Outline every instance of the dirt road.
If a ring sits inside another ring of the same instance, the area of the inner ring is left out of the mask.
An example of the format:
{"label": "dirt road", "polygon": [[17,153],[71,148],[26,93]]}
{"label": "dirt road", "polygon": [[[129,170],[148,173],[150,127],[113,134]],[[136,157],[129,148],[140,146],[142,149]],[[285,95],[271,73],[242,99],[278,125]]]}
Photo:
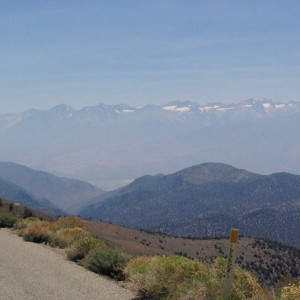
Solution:
{"label": "dirt road", "polygon": [[118,300],[133,299],[133,294],[112,281],[88,271],[72,262],[67,261],[64,257],[45,246],[32,243],[25,242],[19,237],[7,229],[0,229],[0,300],[98,300]]}

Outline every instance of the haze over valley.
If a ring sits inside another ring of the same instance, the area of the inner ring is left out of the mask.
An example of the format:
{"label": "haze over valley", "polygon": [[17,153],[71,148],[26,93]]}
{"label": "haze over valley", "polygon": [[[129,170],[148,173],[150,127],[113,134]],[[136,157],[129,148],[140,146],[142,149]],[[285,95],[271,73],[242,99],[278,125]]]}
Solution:
{"label": "haze over valley", "polygon": [[153,175],[160,173],[166,174],[177,171],[186,167],[206,162],[222,162],[257,173],[266,174],[283,171],[300,175],[300,136],[298,132],[300,125],[300,103],[277,101],[262,99],[250,99],[233,104],[211,103],[205,105],[184,101],[176,101],[162,105],[148,105],[141,107],[134,107],[126,105],[108,105],[102,104],[77,110],[65,105],[56,106],[48,110],[31,109],[20,113],[0,113],[0,137],[1,141],[0,154],[2,161],[16,162],[37,169],[63,176],[85,180],[105,190],[111,190],[129,183],[136,178],[146,174]]}

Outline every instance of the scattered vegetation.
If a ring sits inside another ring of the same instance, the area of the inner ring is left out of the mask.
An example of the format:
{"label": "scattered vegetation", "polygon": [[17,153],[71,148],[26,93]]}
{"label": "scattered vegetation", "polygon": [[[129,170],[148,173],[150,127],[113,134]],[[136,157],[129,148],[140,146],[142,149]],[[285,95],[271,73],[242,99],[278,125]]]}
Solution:
{"label": "scattered vegetation", "polygon": [[[13,227],[27,241],[47,244],[65,249],[68,259],[76,262],[94,272],[105,275],[117,280],[125,280],[125,283],[135,291],[139,299],[191,300],[196,299],[222,299],[226,264],[226,260],[219,257],[208,262],[193,259],[185,253],[181,253],[181,256],[168,255],[144,256],[137,256],[130,259],[128,255],[113,247],[105,241],[94,236],[86,230],[81,220],[73,216],[58,219],[54,222],[42,221],[34,217],[30,217],[23,219],[16,213],[17,209],[14,205],[4,205],[0,200],[0,227]],[[259,283],[258,277],[237,266],[235,269],[232,299],[293,300],[300,299],[300,282],[290,276],[273,290],[268,290]],[[266,243],[261,239],[255,241],[253,257],[264,266],[265,270],[269,268],[278,268],[275,263],[276,250],[284,246],[274,243],[274,253],[264,253],[270,251]],[[292,249],[286,255],[292,256],[291,261],[297,258],[297,251]],[[224,254],[221,245],[217,244],[213,247],[220,255]],[[150,247],[151,242],[145,239],[141,239],[143,246]],[[164,237],[158,236],[159,246],[165,245]],[[241,252],[237,259],[243,263],[245,253]],[[266,263],[263,255],[274,258]],[[244,266],[250,269],[255,268],[255,263]],[[294,275],[299,275],[295,270]],[[25,216],[23,211],[21,215]]]}

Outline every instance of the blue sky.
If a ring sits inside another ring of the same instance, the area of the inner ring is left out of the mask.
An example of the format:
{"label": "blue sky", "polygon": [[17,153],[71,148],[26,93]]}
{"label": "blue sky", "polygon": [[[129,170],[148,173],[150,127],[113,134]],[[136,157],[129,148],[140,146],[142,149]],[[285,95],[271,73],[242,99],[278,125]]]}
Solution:
{"label": "blue sky", "polygon": [[122,103],[140,106],[150,103],[162,104],[174,100],[188,100],[200,103],[205,103],[214,101],[235,102],[251,97],[258,98],[264,97],[287,101],[300,99],[300,1],[268,1],[260,0],[244,1],[226,0],[222,1],[180,0],[75,0],[71,1],[59,0],[1,0],[0,7],[0,112],[19,111],[31,108],[47,109],[59,103],[65,103],[76,108],[99,103],[115,104]]}

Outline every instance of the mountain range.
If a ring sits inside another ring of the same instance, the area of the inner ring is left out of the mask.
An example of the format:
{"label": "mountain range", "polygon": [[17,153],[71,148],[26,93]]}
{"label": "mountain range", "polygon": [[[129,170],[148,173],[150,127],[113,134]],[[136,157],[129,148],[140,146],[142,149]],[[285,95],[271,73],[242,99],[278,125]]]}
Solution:
{"label": "mountain range", "polygon": [[133,107],[125,104],[117,105],[100,104],[96,106],[77,109],[64,105],[59,105],[48,110],[39,110],[33,109],[19,113],[0,113],[0,156],[2,161],[12,161],[61,176],[85,180],[97,186],[112,190],[128,183],[145,174],[170,173],[188,166],[210,161],[221,162],[263,174],[268,174],[284,170],[291,173],[300,174],[300,136],[298,132],[300,125],[300,102],[284,102],[265,99],[249,99],[238,103],[229,104],[213,103],[202,105],[186,101],[176,101],[162,105],[147,105],[143,107]]}
{"label": "mountain range", "polygon": [[239,228],[242,235],[260,237],[281,242],[290,245],[300,247],[300,176],[287,173],[276,173],[269,175],[262,175],[235,168],[227,164],[213,163],[206,163],[184,169],[178,172],[168,175],[145,176],[138,178],[130,184],[124,187],[96,198],[93,204],[88,206],[79,212],[81,216],[99,219],[134,228],[180,236],[208,238],[226,236],[232,227]]}
{"label": "mountain range", "polygon": [[89,203],[89,199],[104,193],[105,192],[87,182],[63,177],[59,177],[42,171],[37,170],[18,164],[10,162],[0,162],[0,197],[8,199],[12,201],[21,203],[40,210],[53,214],[75,213],[80,207]]}

